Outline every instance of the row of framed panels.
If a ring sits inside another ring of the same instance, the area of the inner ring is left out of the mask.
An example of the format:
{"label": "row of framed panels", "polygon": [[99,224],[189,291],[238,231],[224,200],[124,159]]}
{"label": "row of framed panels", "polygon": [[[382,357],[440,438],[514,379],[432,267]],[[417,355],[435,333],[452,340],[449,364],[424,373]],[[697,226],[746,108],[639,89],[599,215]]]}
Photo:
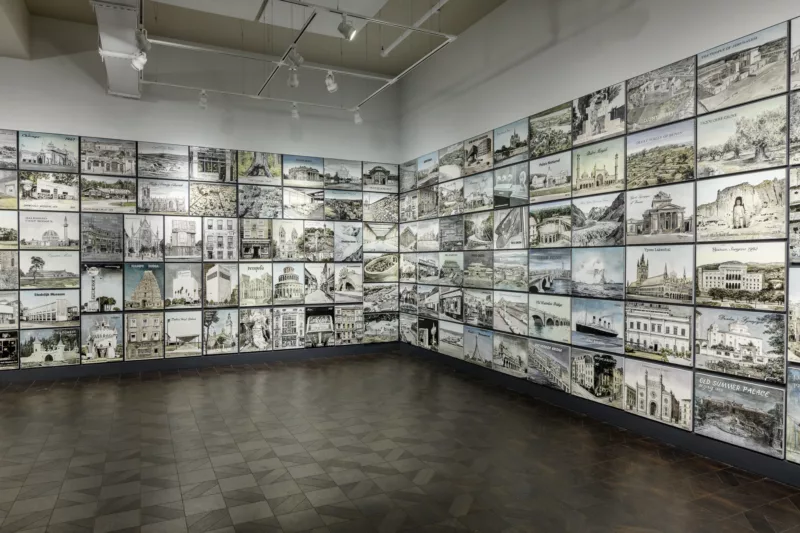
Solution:
{"label": "row of framed panels", "polygon": [[800,439],[793,429],[800,418],[800,397],[796,392],[800,387],[800,368],[788,368],[788,399],[785,388],[675,367],[625,356],[609,354],[566,345],[400,313],[400,337],[402,341],[593,401],[632,413],[642,417],[779,458],[800,463]]}
{"label": "row of framed panels", "polygon": [[[691,57],[580,97],[575,100],[425,155],[400,165],[400,188],[403,192],[460,176],[480,173],[496,167],[544,157],[627,133],[633,134],[698,116],[699,176],[741,171],[770,157],[766,148],[772,149],[786,133],[785,96],[782,104],[761,103],[745,113],[729,109],[800,88],[800,19],[795,19],[724,44]],[[651,150],[687,140],[669,138],[678,132],[667,129],[661,135],[629,136],[640,171],[657,162],[658,153],[645,157],[638,142],[650,136]],[[784,105],[783,118],[774,115],[770,105]],[[633,177],[633,182],[641,178],[638,171]],[[693,124],[690,128],[693,142],[694,128]]]}
{"label": "row of framed panels", "polygon": [[94,176],[126,177],[230,183],[317,188],[398,193],[398,165],[306,156],[283,155],[274,153],[88,137],[61,134],[0,129],[0,170],[18,169],[36,174],[78,174]]}
{"label": "row of framed panels", "polygon": [[190,310],[155,312],[106,313],[81,316],[76,327],[66,327],[0,331],[0,370],[9,370],[198,356],[215,355],[390,342],[398,341],[398,313],[365,313],[362,305],[306,306]]}

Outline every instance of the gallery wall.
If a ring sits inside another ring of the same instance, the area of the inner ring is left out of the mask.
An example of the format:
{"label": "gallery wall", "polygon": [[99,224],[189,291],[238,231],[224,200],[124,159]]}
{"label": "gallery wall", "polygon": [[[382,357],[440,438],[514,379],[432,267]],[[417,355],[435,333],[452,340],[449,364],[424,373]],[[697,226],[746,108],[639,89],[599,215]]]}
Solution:
{"label": "gallery wall", "polygon": [[402,160],[408,160],[437,146],[445,146],[549,107],[683,58],[797,15],[797,4],[789,0],[677,0],[666,2],[655,0],[508,0],[459,36],[458,40],[421,66],[401,83],[401,102]]}
{"label": "gallery wall", "polygon": [[800,269],[790,268],[800,255],[800,222],[797,218],[800,153],[800,18],[770,26],[593,91],[447,146],[434,146],[400,166],[400,340],[690,432],[789,461],[800,462],[800,394],[799,345]]}

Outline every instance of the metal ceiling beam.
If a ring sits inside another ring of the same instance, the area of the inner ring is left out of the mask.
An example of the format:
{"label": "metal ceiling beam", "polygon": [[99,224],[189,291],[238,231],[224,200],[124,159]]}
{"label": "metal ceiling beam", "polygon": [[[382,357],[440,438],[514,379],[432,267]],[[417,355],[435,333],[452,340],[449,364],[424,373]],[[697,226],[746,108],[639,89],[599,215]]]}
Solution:
{"label": "metal ceiling beam", "polygon": [[318,11],[314,10],[307,19],[290,46],[286,50],[282,56],[279,64],[275,65],[274,69],[267,78],[261,88],[256,95],[260,96],[285,62],[289,54],[299,41],[302,36],[308,28],[316,16]]}
{"label": "metal ceiling beam", "polygon": [[[432,16],[438,12],[450,0],[439,0],[436,4],[414,23],[413,27],[417,29]],[[392,50],[405,40],[408,36],[412,34],[413,30],[407,28],[398,38],[381,51],[381,57],[388,57]]]}
{"label": "metal ceiling beam", "polygon": [[254,19],[256,22],[260,20],[266,8],[269,1],[270,0],[263,0],[261,5]]}

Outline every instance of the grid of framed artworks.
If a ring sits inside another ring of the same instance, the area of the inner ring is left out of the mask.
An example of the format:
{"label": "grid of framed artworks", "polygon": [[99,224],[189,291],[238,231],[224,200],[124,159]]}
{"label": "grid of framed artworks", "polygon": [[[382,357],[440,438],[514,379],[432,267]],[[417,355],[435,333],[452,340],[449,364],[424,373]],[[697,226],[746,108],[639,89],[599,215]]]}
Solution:
{"label": "grid of framed artworks", "polygon": [[689,431],[789,461],[800,462],[800,364],[800,317],[800,265],[800,215],[800,123],[800,121],[800,19],[792,20],[611,86],[400,165],[400,340]]}
{"label": "grid of framed artworks", "polygon": [[21,131],[0,130],[0,368],[4,370],[388,342],[398,340],[398,165]]}

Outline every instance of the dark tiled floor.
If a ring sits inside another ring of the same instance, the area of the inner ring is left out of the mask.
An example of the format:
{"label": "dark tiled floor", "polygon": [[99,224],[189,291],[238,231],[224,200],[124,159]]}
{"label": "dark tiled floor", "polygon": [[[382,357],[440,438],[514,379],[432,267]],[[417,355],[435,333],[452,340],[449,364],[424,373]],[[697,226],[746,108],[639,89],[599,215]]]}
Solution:
{"label": "dark tiled floor", "polygon": [[9,385],[0,394],[0,533],[15,532],[301,532],[542,532],[800,532],[800,491],[663,445],[453,373],[442,367],[391,354],[330,359],[301,363],[235,367],[79,381]]}

